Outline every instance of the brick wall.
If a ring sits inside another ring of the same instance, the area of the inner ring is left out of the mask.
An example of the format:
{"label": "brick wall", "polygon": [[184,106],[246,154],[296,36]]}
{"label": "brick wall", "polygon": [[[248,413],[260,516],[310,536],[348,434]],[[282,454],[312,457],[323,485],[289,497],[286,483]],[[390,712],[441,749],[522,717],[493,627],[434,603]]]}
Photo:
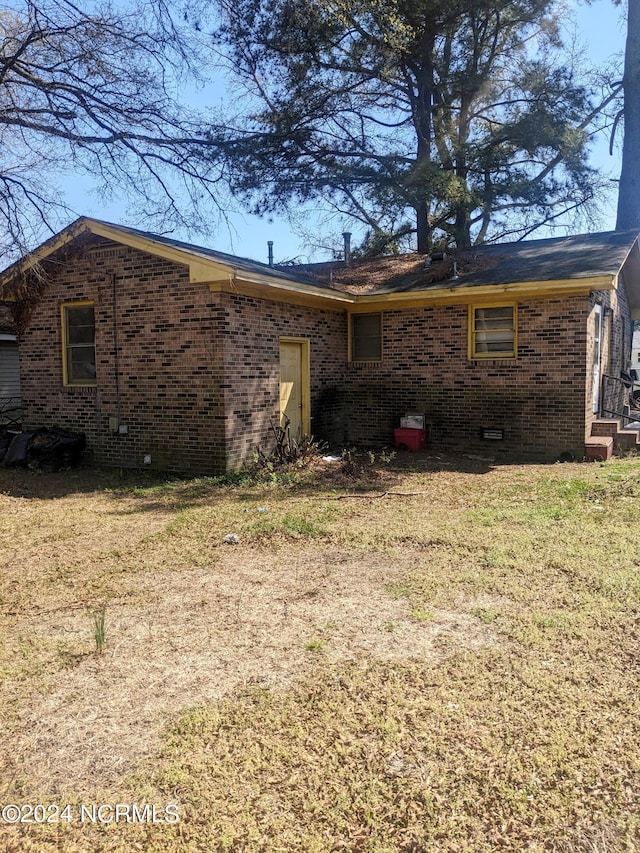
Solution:
{"label": "brick wall", "polygon": [[[218,344],[222,322],[219,309],[206,286],[190,285],[187,268],[120,246],[87,245],[80,254],[65,261],[56,272],[32,315],[28,329],[21,337],[21,371],[25,428],[56,425],[84,432],[94,461],[103,464],[130,467],[142,466],[145,455],[151,456],[151,467],[183,471],[213,471],[225,468],[224,398],[220,383],[222,352]],[[63,387],[62,374],[60,304],[76,300],[95,300],[97,388]],[[110,417],[129,429],[126,435],[110,430]]]}
{"label": "brick wall", "polygon": [[[318,426],[324,435],[331,434],[343,413],[322,403],[340,385],[346,359],[346,318],[343,314],[212,292],[204,284],[190,285],[187,268],[120,246],[102,246],[96,241],[58,268],[36,308],[21,342],[25,429],[56,425],[84,432],[94,461],[101,464],[141,468],[145,456],[151,456],[151,468],[202,473],[232,470],[242,465],[259,444],[266,450],[272,445],[271,418],[279,415],[279,340],[281,336],[309,337],[311,344],[311,399],[312,431]],[[96,388],[63,387],[60,303],[81,300],[95,301],[97,380]],[[129,429],[126,436],[110,429],[110,417]]]}
{"label": "brick wall", "polygon": [[269,425],[279,420],[279,345],[281,337],[300,337],[310,340],[311,433],[341,445],[345,432],[342,389],[347,353],[346,314],[311,308],[300,307],[237,295],[221,294],[220,301],[227,320],[224,341],[226,430],[228,467],[238,467],[258,445],[266,451],[275,445]]}
{"label": "brick wall", "polygon": [[[279,338],[298,337],[310,340],[312,433],[339,449],[350,444],[391,444],[400,417],[408,411],[426,412],[433,446],[501,456],[550,460],[567,451],[581,458],[591,419],[588,331],[594,304],[588,297],[525,302],[518,304],[518,358],[469,360],[467,305],[386,311],[383,316],[383,358],[379,364],[347,364],[347,314],[295,306],[234,294],[214,294],[204,285],[190,285],[187,268],[123,247],[92,240],[79,255],[62,260],[21,338],[22,385],[26,428],[55,424],[85,432],[95,460],[102,464],[140,467],[148,454],[154,468],[203,473],[235,469],[244,463],[258,445],[267,450],[274,444],[269,429],[279,410]],[[60,303],[75,300],[95,301],[97,368],[97,388],[64,387],[62,381]],[[612,311],[606,349],[611,364],[622,363],[631,338],[624,288],[598,296]],[[504,429],[504,441],[481,441],[480,427]],[[126,436],[110,429],[113,417],[129,429]]]}
{"label": "brick wall", "polygon": [[[518,305],[518,358],[470,360],[468,356],[468,309],[466,305],[384,312],[383,319],[383,360],[376,364],[350,364],[343,392],[351,442],[391,443],[401,415],[409,411],[426,412],[433,446],[487,454],[550,460],[567,451],[582,458],[584,435],[586,335],[589,306],[586,296],[568,299],[525,302]],[[480,427],[504,429],[504,441],[480,440]]]}

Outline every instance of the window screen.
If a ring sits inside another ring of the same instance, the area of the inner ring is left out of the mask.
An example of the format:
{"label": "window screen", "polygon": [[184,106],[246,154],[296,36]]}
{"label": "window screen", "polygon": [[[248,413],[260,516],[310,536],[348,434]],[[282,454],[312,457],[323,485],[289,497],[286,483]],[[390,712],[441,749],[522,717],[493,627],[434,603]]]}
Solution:
{"label": "window screen", "polygon": [[472,308],[472,357],[492,356],[515,356],[515,313],[514,306],[502,306],[498,307]]}
{"label": "window screen", "polygon": [[89,304],[63,305],[63,323],[65,374],[65,384],[91,385],[96,384],[95,326],[94,305]]}
{"label": "window screen", "polygon": [[352,361],[380,361],[382,356],[382,314],[374,314],[352,315]]}

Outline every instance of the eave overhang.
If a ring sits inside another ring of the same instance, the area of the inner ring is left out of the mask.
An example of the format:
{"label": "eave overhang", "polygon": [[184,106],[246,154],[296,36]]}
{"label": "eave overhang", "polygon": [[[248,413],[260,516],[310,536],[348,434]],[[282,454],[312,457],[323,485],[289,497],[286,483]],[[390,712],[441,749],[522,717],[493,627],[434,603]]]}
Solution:
{"label": "eave overhang", "polygon": [[485,302],[511,300],[559,298],[587,294],[593,290],[607,290],[616,288],[616,276],[606,275],[581,279],[546,281],[516,282],[509,284],[483,285],[465,285],[443,282],[442,287],[432,288],[427,290],[365,295],[356,297],[354,311],[372,310],[376,307],[383,310],[446,304],[468,304],[474,302]]}
{"label": "eave overhang", "polygon": [[587,294],[594,290],[609,290],[617,287],[617,276],[608,275],[572,280],[540,281],[498,285],[468,286],[443,283],[441,287],[421,290],[358,295],[306,286],[277,285],[270,281],[266,283],[255,279],[251,281],[244,276],[236,275],[223,280],[209,283],[209,289],[214,292],[234,293],[246,296],[334,310],[348,310],[352,313],[361,313],[416,308],[440,305],[465,304],[480,302],[487,303],[510,300],[562,298]]}
{"label": "eave overhang", "polygon": [[[12,299],[11,290],[22,276],[83,234],[91,234],[167,260],[187,268],[190,282],[206,285],[211,292],[235,294],[327,310],[359,313],[406,309],[449,304],[489,303],[507,300],[544,299],[583,295],[595,290],[609,290],[618,287],[618,272],[564,279],[487,284],[449,280],[422,289],[372,292],[368,294],[353,294],[327,286],[306,282],[291,275],[281,275],[270,267],[260,272],[260,265],[245,261],[245,266],[233,264],[233,256],[216,257],[215,253],[199,252],[197,247],[174,245],[162,239],[90,218],[82,217],[28,255],[0,274],[0,292],[3,299]],[[637,242],[628,263],[639,265]],[[630,300],[634,309],[638,303],[633,296]]]}
{"label": "eave overhang", "polygon": [[325,310],[342,311],[349,307],[355,299],[353,295],[339,291],[328,290],[324,288],[306,284],[296,284],[286,281],[265,280],[255,276],[249,276],[242,271],[234,270],[226,278],[207,282],[210,292],[233,294],[303,306],[320,308]]}
{"label": "eave overhang", "polygon": [[188,269],[190,282],[208,285],[212,291],[226,290],[230,292],[251,291],[264,296],[266,290],[274,292],[271,298],[281,297],[285,301],[295,302],[301,298],[306,305],[309,299],[316,303],[323,300],[329,305],[348,303],[351,297],[339,291],[297,281],[294,277],[280,276],[276,272],[261,274],[255,271],[250,272],[193,249],[183,249],[145,235],[136,234],[125,228],[84,217],[72,224],[0,274],[0,292],[3,298],[14,298],[10,291],[13,283],[84,234],[92,234],[178,264]]}

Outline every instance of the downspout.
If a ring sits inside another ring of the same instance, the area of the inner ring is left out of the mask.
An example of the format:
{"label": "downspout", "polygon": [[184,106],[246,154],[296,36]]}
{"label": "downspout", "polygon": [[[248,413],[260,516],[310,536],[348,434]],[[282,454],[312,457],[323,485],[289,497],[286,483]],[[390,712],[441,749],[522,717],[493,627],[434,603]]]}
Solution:
{"label": "downspout", "polygon": [[119,357],[118,318],[117,320],[117,277],[115,273],[112,274],[112,302],[113,324],[114,352],[115,385],[116,393],[116,413],[118,424],[120,426],[121,409]]}

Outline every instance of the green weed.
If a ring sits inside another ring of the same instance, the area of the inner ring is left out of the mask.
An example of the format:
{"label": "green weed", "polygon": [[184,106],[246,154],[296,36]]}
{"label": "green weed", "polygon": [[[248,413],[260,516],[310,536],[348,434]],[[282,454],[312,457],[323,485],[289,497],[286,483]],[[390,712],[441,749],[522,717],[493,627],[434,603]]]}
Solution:
{"label": "green weed", "polygon": [[411,611],[411,616],[418,621],[423,622],[428,622],[433,620],[435,613],[431,610],[426,610],[422,608],[416,608]]}
{"label": "green weed", "polygon": [[386,589],[387,593],[394,599],[406,598],[410,596],[412,591],[409,583],[402,581],[391,584],[387,584]]}
{"label": "green weed", "polygon": [[92,616],[93,622],[94,637],[97,654],[102,654],[104,650],[107,641],[106,624],[105,626],[106,614],[106,606],[102,605],[99,609],[94,612]]}

